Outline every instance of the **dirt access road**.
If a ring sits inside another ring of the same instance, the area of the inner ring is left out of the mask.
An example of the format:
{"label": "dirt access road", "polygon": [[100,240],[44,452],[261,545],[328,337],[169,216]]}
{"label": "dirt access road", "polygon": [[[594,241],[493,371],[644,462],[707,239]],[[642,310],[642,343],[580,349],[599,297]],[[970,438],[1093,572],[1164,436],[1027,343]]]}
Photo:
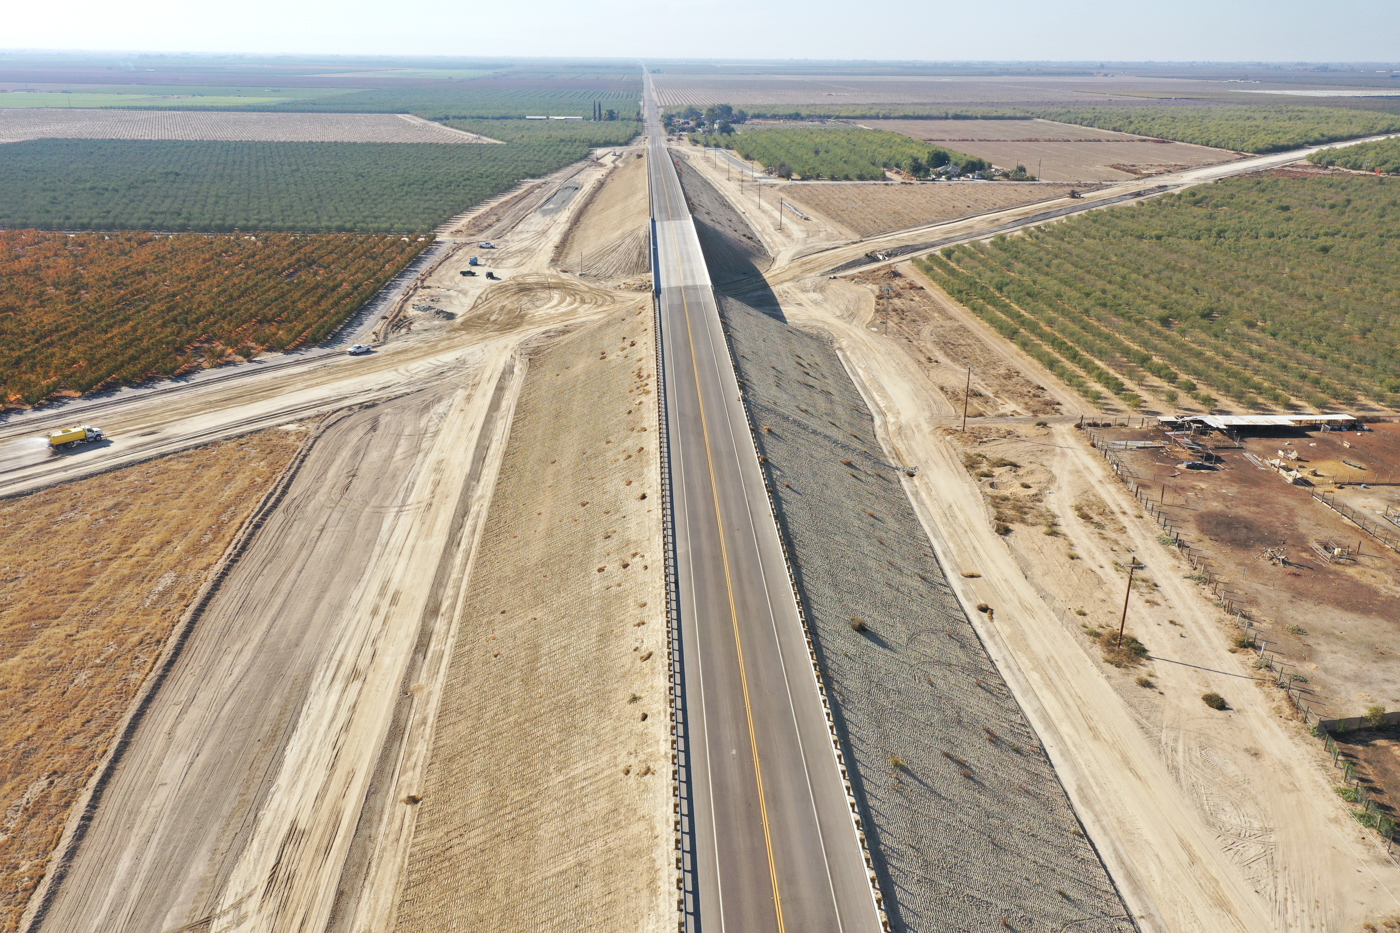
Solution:
{"label": "dirt access road", "polygon": [[[367,357],[330,356],[252,364],[220,377],[85,404],[84,420],[100,421],[113,439],[100,447],[9,471],[3,478],[5,492],[34,487],[150,458],[215,438],[312,414],[326,414],[321,437],[176,654],[113,766],[97,775],[88,804],[73,812],[55,863],[27,912],[28,929],[73,931],[262,930],[377,928],[360,920],[392,902],[392,889],[360,901],[361,887],[344,883],[367,863],[402,864],[412,827],[394,819],[422,770],[460,597],[524,374],[528,346],[610,311],[638,305],[636,295],[594,288],[549,271],[551,246],[574,218],[568,203],[521,217],[531,236],[496,265],[505,281],[497,285],[462,279],[467,255],[454,251],[416,289],[460,310],[432,316]],[[32,435],[72,413],[39,411],[5,427],[0,440]]]}
{"label": "dirt access road", "polygon": [[[874,287],[830,280],[823,273],[838,262],[870,250],[872,241],[808,253],[813,232],[787,217],[780,232],[771,191],[763,203],[698,158],[692,164],[741,208],[776,260],[765,276],[789,321],[832,334],[877,418],[890,462],[917,464],[918,477],[903,480],[965,606],[986,603],[995,608],[994,622],[979,614],[983,636],[1043,739],[1085,825],[1145,929],[1183,931],[1345,930],[1400,910],[1400,872],[1336,801],[1312,740],[1277,718],[1274,698],[1257,690],[1242,659],[1230,653],[1218,613],[1182,575],[1161,569],[1159,606],[1141,624],[1167,628],[1167,612],[1186,636],[1169,645],[1142,633],[1167,659],[1151,670],[1162,688],[1160,708],[1142,708],[1146,691],[1099,660],[1097,649],[1056,601],[1055,582],[1076,579],[1098,600],[1122,586],[1112,562],[1125,559],[1124,545],[1146,554],[1160,554],[1155,525],[1137,518],[1137,507],[1073,431],[1038,443],[1059,495],[1093,493],[1123,520],[1117,555],[1072,514],[1060,518],[1076,543],[1085,538],[1100,575],[1068,576],[1066,555],[1039,555],[1039,541],[1015,549],[993,531],[987,501],[942,431],[961,415],[929,360],[967,355],[965,344],[944,349],[931,331],[927,343],[879,333]],[[981,336],[988,356],[1020,369],[1027,381],[1049,387],[1067,415],[1077,414],[1083,402],[960,308],[948,315]],[[980,230],[1045,209],[1038,205],[876,239],[891,245]],[[1152,183],[1195,184],[1296,159],[1302,152],[1190,170]],[[1198,699],[1206,689],[1228,692],[1234,711],[1218,717]],[[948,301],[906,263],[899,271]],[[1145,186],[1138,181],[1091,196],[1086,201]]]}
{"label": "dirt access road", "polygon": [[[733,202],[761,237],[775,261],[765,277],[771,286],[825,273],[866,256],[904,247],[924,247],[882,260],[874,260],[863,266],[863,271],[894,263],[935,248],[926,244],[970,241],[1017,229],[1017,225],[1052,221],[1032,218],[1061,206],[1084,210],[1112,207],[1126,196],[1149,196],[1291,163],[1325,147],[1320,146],[1206,166],[1105,186],[1078,199],[1029,204],[863,238],[852,242],[844,228],[816,216],[805,222],[784,212],[780,225],[777,193],[782,186],[742,184],[739,178],[726,177],[724,168],[699,155],[693,146],[672,150],[685,157]],[[1358,143],[1388,138],[1380,136],[1352,142]]]}
{"label": "dirt access road", "polygon": [[[1311,741],[1276,718],[1274,698],[1255,690],[1243,661],[1230,653],[1216,612],[1181,574],[1165,567],[1152,578],[1160,582],[1159,608],[1134,608],[1140,626],[1152,626],[1170,614],[1186,636],[1169,645],[1140,631],[1150,647],[1170,658],[1151,671],[1163,690],[1160,709],[1143,710],[1134,695],[1146,692],[1098,660],[1097,651],[1055,598],[1087,606],[1123,586],[1112,562],[1127,560],[1125,545],[1162,562],[1156,526],[1140,518],[1119,484],[1067,426],[1034,445],[1052,472],[1061,525],[1082,553],[1074,564],[1036,531],[1017,533],[1025,548],[994,534],[986,500],[942,431],[960,416],[904,341],[875,332],[874,296],[835,298],[853,286],[820,278],[778,289],[788,319],[831,332],[879,420],[891,462],[918,464],[920,472],[905,484],[965,604],[988,603],[996,610],[993,624],[983,624],[983,635],[1046,744],[1081,816],[1119,884],[1149,930],[1342,930],[1400,907],[1400,872],[1335,802]],[[1116,555],[1069,507],[1085,491],[1111,504],[1121,522]],[[1228,694],[1234,713],[1217,717],[1198,700],[1207,688]],[[1023,361],[1027,378],[1053,386],[1051,377]],[[1069,413],[1079,405],[1067,391],[1059,395]],[[1036,454],[1024,447],[1012,452],[1023,464]],[[1020,354],[1006,347],[1001,359],[1015,362]],[[990,350],[1001,341],[983,331]],[[927,285],[907,264],[900,269]]]}

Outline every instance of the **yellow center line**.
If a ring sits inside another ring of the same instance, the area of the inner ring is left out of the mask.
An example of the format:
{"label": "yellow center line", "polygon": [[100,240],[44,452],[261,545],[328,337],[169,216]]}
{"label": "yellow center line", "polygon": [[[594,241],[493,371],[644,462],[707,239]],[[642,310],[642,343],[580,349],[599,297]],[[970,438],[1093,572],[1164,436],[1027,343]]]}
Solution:
{"label": "yellow center line", "polygon": [[[779,933],[784,933],[785,927],[765,795],[738,620],[727,550],[726,540],[703,399],[700,389],[700,379],[688,303],[686,299],[678,245],[673,237],[677,274],[680,280],[681,296],[686,319],[687,332],[696,384],[696,393],[713,495],[729,604],[741,679],[741,684],[759,798],[761,822],[763,829]],[[669,189],[663,183],[662,187],[667,203],[667,215],[671,215],[671,197]]]}

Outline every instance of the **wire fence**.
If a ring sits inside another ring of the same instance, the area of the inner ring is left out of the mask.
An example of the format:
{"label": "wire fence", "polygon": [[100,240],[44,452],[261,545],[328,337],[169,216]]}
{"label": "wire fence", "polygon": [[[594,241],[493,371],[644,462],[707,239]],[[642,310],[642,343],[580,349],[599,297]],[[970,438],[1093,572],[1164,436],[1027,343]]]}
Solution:
{"label": "wire fence", "polygon": [[[1161,500],[1154,501],[1151,490],[1122,459],[1120,452],[1129,448],[1118,442],[1104,438],[1089,427],[1084,427],[1091,445],[1105,460],[1143,508],[1164,531],[1159,539],[1164,545],[1176,548],[1192,567],[1190,578],[1205,586],[1216,598],[1216,606],[1225,611],[1242,633],[1236,645],[1255,651],[1254,668],[1269,677],[1317,735],[1323,738],[1334,765],[1343,770],[1348,800],[1353,793],[1360,808],[1352,813],[1359,823],[1376,830],[1385,842],[1387,854],[1393,857],[1397,830],[1396,820],[1375,801],[1374,797],[1356,776],[1356,761],[1343,757],[1333,734],[1373,724],[1367,718],[1324,719],[1311,708],[1318,699],[1304,675],[1287,669],[1297,665],[1277,652],[1277,647],[1261,636],[1255,619],[1242,604],[1238,595],[1229,590],[1203,553],[1182,538],[1179,527],[1166,511],[1164,486]],[[1370,522],[1363,516],[1351,517],[1354,509],[1314,493],[1314,498],[1335,509],[1396,550],[1400,549],[1360,522]],[[1384,721],[1393,724],[1400,723],[1400,712],[1384,716]],[[1056,599],[1056,612],[1062,609]]]}

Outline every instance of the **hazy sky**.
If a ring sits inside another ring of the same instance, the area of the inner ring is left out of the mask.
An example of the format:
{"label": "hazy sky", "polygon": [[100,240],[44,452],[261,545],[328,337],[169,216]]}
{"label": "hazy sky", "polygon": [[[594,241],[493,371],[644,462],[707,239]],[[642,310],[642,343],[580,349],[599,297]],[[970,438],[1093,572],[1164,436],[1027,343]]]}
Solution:
{"label": "hazy sky", "polygon": [[986,3],[901,0],[880,3],[822,0],[777,3],[772,0],[509,0],[411,3],[358,0],[244,0],[233,4],[161,0],[114,3],[109,0],[15,3],[5,15],[0,48],[425,55],[974,60],[1371,61],[1400,59],[1400,5],[1394,0],[1280,0],[1246,3],[1235,0],[1179,0],[1149,4],[1126,0],[992,0]]}

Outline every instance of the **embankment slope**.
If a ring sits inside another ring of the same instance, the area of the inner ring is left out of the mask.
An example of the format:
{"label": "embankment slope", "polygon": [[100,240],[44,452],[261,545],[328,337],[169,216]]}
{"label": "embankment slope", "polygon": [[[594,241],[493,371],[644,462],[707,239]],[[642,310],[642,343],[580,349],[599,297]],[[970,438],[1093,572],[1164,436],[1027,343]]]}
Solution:
{"label": "embankment slope", "polygon": [[649,309],[614,313],[532,358],[482,536],[444,686],[431,755],[415,805],[417,814],[394,929],[577,931],[581,929],[648,931],[675,928],[668,702],[654,354]]}

